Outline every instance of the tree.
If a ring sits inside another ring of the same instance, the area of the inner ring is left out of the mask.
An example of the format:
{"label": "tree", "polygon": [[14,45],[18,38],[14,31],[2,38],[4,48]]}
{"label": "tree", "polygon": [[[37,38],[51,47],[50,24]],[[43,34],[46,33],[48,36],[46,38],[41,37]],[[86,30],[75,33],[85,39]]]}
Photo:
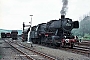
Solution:
{"label": "tree", "polygon": [[89,34],[90,36],[90,16],[86,16],[81,20],[79,26],[80,24],[80,28],[76,30],[74,29],[72,32],[76,35],[78,35],[84,37],[85,34]]}

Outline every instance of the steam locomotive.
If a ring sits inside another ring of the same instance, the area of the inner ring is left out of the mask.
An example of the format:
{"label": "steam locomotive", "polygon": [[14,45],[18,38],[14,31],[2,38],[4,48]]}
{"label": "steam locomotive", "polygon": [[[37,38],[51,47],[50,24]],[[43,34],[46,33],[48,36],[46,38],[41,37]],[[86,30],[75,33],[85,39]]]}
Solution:
{"label": "steam locomotive", "polygon": [[6,36],[5,32],[1,32],[1,38],[6,38]]}
{"label": "steam locomotive", "polygon": [[11,36],[12,40],[17,40],[18,38],[18,31],[16,30],[12,30],[11,32]]}
{"label": "steam locomotive", "polygon": [[57,20],[50,20],[49,22],[45,23],[37,24],[39,25],[31,27],[30,38],[32,42],[32,43],[43,44],[51,46],[53,45],[54,46],[58,46],[63,47],[68,46],[72,48],[73,48],[74,44],[78,42],[77,38],[76,40],[73,34],[72,36],[71,30],[75,28],[79,28],[79,22],[77,21],[71,21],[73,20],[69,18],[65,18],[65,15],[61,15],[61,19]]}

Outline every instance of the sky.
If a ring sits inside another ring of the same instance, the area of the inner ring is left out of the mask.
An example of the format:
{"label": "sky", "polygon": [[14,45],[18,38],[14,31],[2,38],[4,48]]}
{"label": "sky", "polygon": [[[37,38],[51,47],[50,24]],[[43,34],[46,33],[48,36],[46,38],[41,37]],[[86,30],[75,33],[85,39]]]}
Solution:
{"label": "sky", "polygon": [[[24,21],[27,26],[31,20],[31,16],[29,15],[33,15],[32,18],[32,26],[42,23],[45,23],[51,20],[58,19],[60,18],[61,14],[60,12],[62,8],[62,0],[0,0],[0,28],[2,29],[6,29],[13,30],[15,29],[20,30],[22,29],[22,25]],[[90,0],[68,0],[68,6],[67,6],[68,8],[66,13],[66,17],[70,18],[74,21],[76,20],[80,20],[84,15],[89,14],[90,16]]]}

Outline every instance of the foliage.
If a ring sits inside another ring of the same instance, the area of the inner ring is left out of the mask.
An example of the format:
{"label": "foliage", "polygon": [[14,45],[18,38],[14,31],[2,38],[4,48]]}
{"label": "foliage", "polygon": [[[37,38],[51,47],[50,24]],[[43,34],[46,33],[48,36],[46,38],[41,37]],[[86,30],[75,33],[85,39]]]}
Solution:
{"label": "foliage", "polygon": [[79,29],[73,29],[72,32],[73,34],[78,36],[87,37],[87,35],[90,39],[90,16],[85,16],[80,22],[79,27],[80,25]]}

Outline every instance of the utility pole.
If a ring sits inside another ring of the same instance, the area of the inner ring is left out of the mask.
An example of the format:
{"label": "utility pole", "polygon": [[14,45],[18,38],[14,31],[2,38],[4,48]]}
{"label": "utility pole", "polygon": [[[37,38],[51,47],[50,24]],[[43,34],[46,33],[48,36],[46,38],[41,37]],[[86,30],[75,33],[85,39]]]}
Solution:
{"label": "utility pole", "polygon": [[32,26],[32,16],[34,15],[30,15],[31,17],[31,23],[30,21],[31,24],[31,28]]}

